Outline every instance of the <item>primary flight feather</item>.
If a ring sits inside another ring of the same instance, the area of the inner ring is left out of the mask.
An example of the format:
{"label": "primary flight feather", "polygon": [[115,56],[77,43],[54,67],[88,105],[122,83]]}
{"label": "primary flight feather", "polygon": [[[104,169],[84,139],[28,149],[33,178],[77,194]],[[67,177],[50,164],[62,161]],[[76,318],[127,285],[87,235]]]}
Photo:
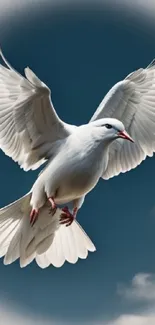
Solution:
{"label": "primary flight feather", "polygon": [[[87,194],[95,187],[100,178],[107,179],[136,167],[148,156],[152,156],[155,150],[155,66],[153,61],[146,69],[140,69],[127,76],[124,80],[117,83],[106,95],[88,124],[77,127],[63,122],[57,114],[52,103],[50,89],[30,69],[26,67],[24,77],[12,68],[1,52],[3,63],[0,67],[0,148],[26,171],[36,169],[47,161],[47,163],[35,182],[30,192],[18,200],[0,210],[0,257],[5,256],[4,263],[9,264],[19,258],[21,267],[25,266],[35,259],[38,265],[43,268],[52,264],[57,267],[62,266],[66,260],[71,263],[76,263],[79,258],[86,258],[89,251],[95,251],[95,246],[75,219],[78,211],[81,207]],[[72,211],[68,207],[68,203],[72,203]],[[63,209],[58,208],[59,205],[65,205]]]}

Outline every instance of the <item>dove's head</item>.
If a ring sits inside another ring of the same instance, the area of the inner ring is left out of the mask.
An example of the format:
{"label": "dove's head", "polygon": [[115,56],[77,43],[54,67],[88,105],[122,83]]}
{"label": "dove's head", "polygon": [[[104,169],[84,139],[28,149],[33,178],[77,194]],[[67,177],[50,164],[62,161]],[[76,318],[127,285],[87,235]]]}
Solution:
{"label": "dove's head", "polygon": [[93,127],[95,127],[95,132],[102,137],[102,139],[110,141],[112,141],[118,138],[122,138],[129,141],[134,142],[134,141],[126,131],[124,126],[122,122],[116,119],[112,118],[105,118],[101,119],[91,122]]}

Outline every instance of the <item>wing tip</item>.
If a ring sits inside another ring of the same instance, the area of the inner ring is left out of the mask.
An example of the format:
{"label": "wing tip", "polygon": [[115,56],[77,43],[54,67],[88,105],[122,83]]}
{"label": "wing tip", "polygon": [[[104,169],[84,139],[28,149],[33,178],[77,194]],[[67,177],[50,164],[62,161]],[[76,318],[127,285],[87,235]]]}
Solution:
{"label": "wing tip", "polygon": [[1,44],[0,47],[0,56],[3,60],[5,63],[5,59],[2,51]]}
{"label": "wing tip", "polygon": [[0,48],[0,56],[6,65],[8,69],[9,68],[11,71],[12,67],[11,66],[5,57],[2,50],[1,45]]}
{"label": "wing tip", "polygon": [[89,252],[95,252],[97,250],[94,244],[92,243],[91,242],[91,247],[89,247]]}
{"label": "wing tip", "polygon": [[154,58],[147,67],[146,69],[149,69],[155,66],[155,58]]}

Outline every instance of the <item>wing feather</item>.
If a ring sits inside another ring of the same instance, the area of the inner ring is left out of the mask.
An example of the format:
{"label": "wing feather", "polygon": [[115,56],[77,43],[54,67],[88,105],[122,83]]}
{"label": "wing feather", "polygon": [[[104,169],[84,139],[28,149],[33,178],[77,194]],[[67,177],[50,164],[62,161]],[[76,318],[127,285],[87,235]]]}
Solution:
{"label": "wing feather", "polygon": [[126,172],[139,165],[147,156],[151,157],[155,151],[155,61],[153,61],[147,68],[143,69],[142,68],[135,71],[130,74],[123,80],[114,85],[104,98],[91,119],[93,121],[102,118],[108,118],[106,117],[116,118],[122,121],[127,131],[135,141],[135,144],[119,139],[113,142],[110,147],[109,154],[109,159],[107,168],[103,175],[103,179],[108,179],[114,176],[118,175],[122,172]]}
{"label": "wing feather", "polygon": [[25,170],[36,169],[52,154],[53,143],[68,136],[73,127],[65,123],[58,117],[51,100],[51,94],[50,90],[45,83],[42,82],[29,67],[25,68],[25,77],[18,73],[7,61],[1,51],[1,55],[4,64],[0,64],[0,148],[15,161]]}

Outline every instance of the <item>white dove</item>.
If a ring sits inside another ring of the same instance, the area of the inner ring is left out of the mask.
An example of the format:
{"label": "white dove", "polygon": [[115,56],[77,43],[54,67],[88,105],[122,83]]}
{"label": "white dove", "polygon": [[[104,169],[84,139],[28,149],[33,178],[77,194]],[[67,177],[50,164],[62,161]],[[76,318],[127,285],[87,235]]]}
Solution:
{"label": "white dove", "polygon": [[[95,251],[95,247],[91,241],[75,219],[78,211],[84,202],[85,195],[95,187],[100,178],[107,179],[136,167],[148,156],[152,156],[155,149],[155,66],[153,61],[146,69],[140,69],[127,76],[124,80],[117,83],[108,93],[103,100],[89,123],[78,127],[63,122],[58,116],[51,101],[51,91],[29,68],[25,68],[25,78],[14,70],[1,53],[1,57],[6,66],[0,65],[0,148],[26,171],[36,169],[47,161],[46,166],[39,175],[30,192],[23,197],[0,210],[0,257],[5,256],[3,264],[9,264],[19,258],[21,267],[25,266],[35,259],[38,265],[43,268],[52,264],[57,267],[62,266],[66,260],[71,263],[77,262],[78,258],[86,258],[89,251]],[[72,203],[72,211],[66,206],[62,209],[58,208],[59,205]]]}

